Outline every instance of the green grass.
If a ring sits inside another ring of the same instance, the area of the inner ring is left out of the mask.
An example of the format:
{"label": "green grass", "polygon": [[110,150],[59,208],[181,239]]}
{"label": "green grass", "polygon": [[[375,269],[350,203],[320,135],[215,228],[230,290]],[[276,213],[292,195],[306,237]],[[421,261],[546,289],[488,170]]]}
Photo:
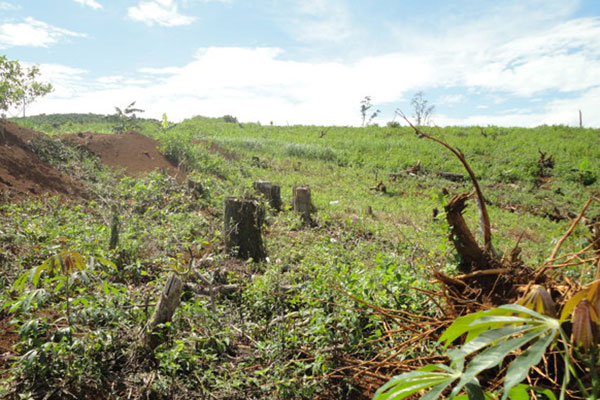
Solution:
{"label": "green grass", "polygon": [[[383,320],[344,292],[380,307],[437,315],[433,302],[414,288],[434,288],[430,274],[434,267],[455,274],[456,261],[443,214],[433,219],[433,208],[442,211],[448,195],[471,190],[471,184],[450,182],[434,174],[439,171],[463,173],[460,162],[439,145],[417,137],[407,128],[370,127],[264,126],[195,117],[164,131],[157,121],[141,120],[140,131],[161,141],[162,150],[173,162],[186,164],[194,180],[202,183],[206,194],[200,199],[168,177],[156,173],[140,179],[123,177],[99,165],[92,156],[57,143],[38,143],[35,150],[56,166],[82,179],[93,194],[91,202],[67,204],[55,199],[0,205],[0,267],[2,320],[14,320],[19,333],[11,362],[1,374],[0,394],[12,399],[29,392],[36,398],[53,390],[57,399],[69,392],[81,397],[88,392],[106,398],[152,397],[203,397],[230,399],[354,398],[359,395],[349,371],[344,378],[323,378],[344,364],[344,355],[367,360],[386,348]],[[542,263],[570,221],[553,222],[546,216],[556,209],[578,213],[586,199],[598,189],[598,182],[585,186],[583,178],[600,177],[600,133],[596,130],[544,125],[535,129],[485,127],[486,137],[476,128],[429,128],[427,132],[461,149],[477,174],[489,204],[495,247],[509,253],[519,240],[525,263],[534,268]],[[261,179],[279,184],[286,210],[279,214],[267,213],[264,239],[269,258],[264,264],[231,259],[223,249],[223,203],[226,196],[252,194],[252,182]],[[214,299],[191,292],[185,294],[164,342],[150,358],[136,358],[133,346],[169,272],[179,270],[187,283],[239,284],[240,291]],[[21,294],[10,287],[17,278],[63,249],[113,262],[116,269],[95,266],[88,281],[72,277],[72,338],[58,335],[65,326],[65,297],[51,278]],[[81,131],[110,132],[115,121],[105,116],[57,115],[16,119],[16,123],[54,135]],[[289,208],[294,185],[311,185],[317,226],[306,228]],[[119,246],[114,250],[108,249],[112,205],[117,206],[121,226]],[[554,156],[556,164],[549,178],[538,178],[538,149]],[[388,175],[415,165],[419,160],[424,174],[391,180]],[[189,249],[211,257],[187,275]],[[565,246],[565,251],[578,249],[586,242],[587,232],[582,227]],[[474,230],[477,225],[476,207],[472,202],[464,214]],[[368,189],[381,180],[387,185],[387,194]],[[398,334],[398,342],[411,337],[408,332]],[[421,347],[407,357],[428,352]],[[220,146],[221,151],[210,150],[209,142]]]}

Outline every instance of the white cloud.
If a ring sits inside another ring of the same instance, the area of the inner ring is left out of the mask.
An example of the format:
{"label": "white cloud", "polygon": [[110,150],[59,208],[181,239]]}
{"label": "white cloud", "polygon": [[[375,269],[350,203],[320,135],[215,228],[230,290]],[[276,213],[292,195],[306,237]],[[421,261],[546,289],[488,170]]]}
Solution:
{"label": "white cloud", "polygon": [[[564,16],[571,12],[571,3],[548,0],[549,8],[533,9],[531,5],[541,5],[535,0],[522,7],[521,2],[508,1],[510,12],[485,15],[477,22],[462,24],[455,21],[433,36],[412,33],[412,43],[400,42],[394,51],[343,62],[291,61],[281,48],[212,47],[199,50],[190,63],[159,68],[149,66],[136,70],[134,76],[105,77],[88,84],[75,80],[63,84],[73,97],[61,96],[59,91],[33,105],[40,113],[70,110],[109,112],[120,99],[137,100],[148,116],[159,118],[165,111],[173,121],[199,114],[213,116],[233,114],[243,121],[348,125],[360,123],[359,102],[367,95],[371,96],[376,107],[390,111],[382,114],[379,123],[391,119],[392,111],[418,90],[441,92],[435,120],[438,124],[490,124],[530,126],[548,123],[577,124],[577,110],[582,109],[585,125],[600,126],[600,43],[600,17],[580,18],[564,22]],[[303,19],[334,28],[314,29],[315,35],[303,34],[298,26],[290,27],[306,40],[326,40],[348,35],[349,15],[344,16],[344,4],[340,1],[311,0],[305,5],[293,3]],[[486,114],[458,119],[443,114],[443,106],[451,104],[453,111],[468,103]],[[140,1],[170,10],[178,14],[176,4],[170,0]],[[344,21],[336,28],[335,15],[327,14],[338,7]],[[508,111],[514,98],[524,105],[521,109]],[[150,19],[145,22],[170,26],[164,20]],[[451,89],[451,95],[444,93],[444,89]],[[496,111],[504,106],[505,112]]]}
{"label": "white cloud", "polygon": [[41,21],[36,20],[28,16],[22,23],[7,23],[0,25],[0,49],[10,47],[18,46],[47,47],[56,43],[61,39],[65,37],[86,37],[85,34],[75,32],[65,29],[56,27]]}
{"label": "white cloud", "polygon": [[90,7],[96,10],[102,9],[103,7],[101,4],[94,0],[72,0],[82,5]]}
{"label": "white cloud", "polygon": [[150,26],[157,25],[169,27],[188,25],[195,21],[194,17],[184,15],[179,13],[177,4],[175,0],[153,0],[145,1],[141,0],[136,7],[129,7],[127,11],[128,17],[133,20],[143,22]]}
{"label": "white cloud", "polygon": [[310,42],[318,42],[341,43],[353,35],[358,33],[359,27],[352,26],[350,13],[344,1],[342,0],[306,0],[299,2],[289,0],[283,4],[287,4],[285,15],[281,17],[283,28],[289,32],[296,40]]}
{"label": "white cloud", "polygon": [[443,104],[455,104],[463,102],[465,100],[465,96],[461,94],[455,94],[453,95],[448,95],[444,96],[439,99],[438,103]]}
{"label": "white cloud", "polygon": [[6,2],[0,2],[0,11],[15,11],[21,9],[21,6]]}

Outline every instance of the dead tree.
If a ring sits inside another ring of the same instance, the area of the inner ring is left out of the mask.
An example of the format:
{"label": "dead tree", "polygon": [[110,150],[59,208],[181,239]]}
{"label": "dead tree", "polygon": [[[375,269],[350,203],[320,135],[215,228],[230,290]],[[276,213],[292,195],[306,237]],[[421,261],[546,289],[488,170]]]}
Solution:
{"label": "dead tree", "polygon": [[316,210],[311,200],[311,191],[309,186],[297,186],[293,188],[293,210],[301,214],[302,219],[305,224],[312,224],[313,222],[311,217],[311,213]]}
{"label": "dead tree", "polygon": [[225,217],[224,226],[226,250],[231,254],[239,258],[246,259],[251,258],[256,261],[260,261],[266,259],[266,254],[261,235],[261,228],[264,221],[264,211],[260,206],[259,202],[254,199],[229,197],[225,201]]}
{"label": "dead tree", "polygon": [[281,211],[282,205],[281,197],[280,192],[280,186],[267,181],[258,181],[254,182],[253,186],[255,190],[263,195],[273,209],[277,211]]}
{"label": "dead tree", "polygon": [[180,301],[183,288],[183,281],[173,272],[168,278],[159,300],[155,308],[152,316],[146,325],[142,334],[142,345],[144,348],[152,351],[161,343],[163,337],[158,330],[158,325],[170,322]]}

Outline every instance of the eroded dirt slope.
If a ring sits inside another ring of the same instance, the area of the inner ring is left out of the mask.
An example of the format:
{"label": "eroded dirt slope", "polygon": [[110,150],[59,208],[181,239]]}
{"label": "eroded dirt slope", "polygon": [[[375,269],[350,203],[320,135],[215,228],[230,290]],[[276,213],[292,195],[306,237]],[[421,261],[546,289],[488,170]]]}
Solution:
{"label": "eroded dirt slope", "polygon": [[87,197],[83,186],[40,159],[28,147],[28,142],[37,136],[44,134],[27,129],[5,120],[0,120],[0,191],[4,200],[28,196],[57,195],[68,198],[83,198]]}
{"label": "eroded dirt slope", "polygon": [[174,177],[182,178],[184,173],[181,171],[160,153],[158,149],[159,142],[154,139],[136,132],[131,132],[116,134],[100,134],[87,132],[60,136],[64,141],[74,143],[78,145],[84,146],[90,151],[98,156],[103,164],[107,165],[114,168],[124,169],[127,174],[137,176],[156,170],[160,170],[165,172]]}

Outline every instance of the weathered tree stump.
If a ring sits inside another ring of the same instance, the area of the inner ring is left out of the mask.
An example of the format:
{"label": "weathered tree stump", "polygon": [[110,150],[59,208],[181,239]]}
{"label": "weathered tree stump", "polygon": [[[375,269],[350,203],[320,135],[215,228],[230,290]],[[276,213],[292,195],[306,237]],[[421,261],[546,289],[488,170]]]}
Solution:
{"label": "weathered tree stump", "polygon": [[256,200],[242,198],[228,197],[225,201],[225,240],[226,250],[237,257],[244,259],[252,258],[257,261],[265,260],[266,256],[261,234],[261,228],[264,218],[264,211]]}
{"label": "weathered tree stump", "polygon": [[162,335],[157,331],[158,325],[170,322],[180,301],[183,288],[183,281],[173,272],[168,278],[159,300],[155,308],[152,316],[146,325],[142,334],[142,346],[149,350],[154,350],[162,341]]}
{"label": "weathered tree stump", "polygon": [[461,257],[461,263],[459,270],[465,273],[474,270],[481,270],[489,268],[489,260],[487,255],[484,250],[480,248],[472,233],[468,227],[462,213],[466,206],[466,202],[469,197],[469,194],[458,194],[453,197],[445,207],[447,221],[450,227],[451,239],[455,248]]}
{"label": "weathered tree stump", "polygon": [[282,204],[280,192],[280,186],[267,181],[258,181],[254,182],[253,186],[256,191],[262,194],[269,203],[272,208],[277,211],[281,211]]}
{"label": "weathered tree stump", "polygon": [[302,219],[305,224],[312,224],[311,213],[316,210],[313,204],[312,204],[310,186],[297,186],[293,188],[293,210],[301,214]]}

